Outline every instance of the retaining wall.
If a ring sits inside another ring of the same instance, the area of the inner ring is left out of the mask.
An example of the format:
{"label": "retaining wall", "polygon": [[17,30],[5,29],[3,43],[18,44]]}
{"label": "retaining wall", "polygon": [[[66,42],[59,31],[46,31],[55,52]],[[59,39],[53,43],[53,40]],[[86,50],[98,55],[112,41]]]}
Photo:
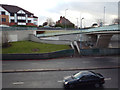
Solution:
{"label": "retaining wall", "polygon": [[58,58],[63,57],[73,56],[74,54],[74,50],[72,49],[68,49],[70,50],[65,50],[54,52],[49,53],[35,54],[2,54],[2,60],[33,60],[46,59]]}
{"label": "retaining wall", "polygon": [[71,45],[71,41],[65,40],[53,40],[41,39],[32,34],[29,34],[29,40],[36,42],[46,43],[50,44],[54,44],[67,45]]}
{"label": "retaining wall", "polygon": [[90,56],[91,54],[91,56],[96,55],[120,55],[120,48],[103,48],[99,49],[80,49],[80,53],[82,53],[79,55],[86,55]]}

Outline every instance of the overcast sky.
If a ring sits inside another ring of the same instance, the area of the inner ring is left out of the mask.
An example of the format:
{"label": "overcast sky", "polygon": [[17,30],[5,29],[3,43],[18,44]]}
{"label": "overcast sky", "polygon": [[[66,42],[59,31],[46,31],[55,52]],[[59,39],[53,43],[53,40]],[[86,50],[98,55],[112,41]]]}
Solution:
{"label": "overcast sky", "polygon": [[[60,16],[65,16],[65,9],[66,11],[66,18],[68,19],[76,25],[77,25],[77,17],[78,19],[78,23],[80,26],[80,18],[84,18],[83,22],[84,26],[90,26],[94,23],[95,23],[97,19],[103,19],[104,13],[104,7],[106,7],[105,10],[105,19],[106,23],[110,24],[112,20],[118,17],[118,1],[120,0],[2,0],[0,3],[3,4],[16,5],[29,11],[33,13],[34,13],[35,16],[39,17],[38,25],[42,25],[44,21],[45,22],[47,18],[52,18],[55,23],[58,19],[59,21]],[[67,9],[69,10],[66,10]]]}

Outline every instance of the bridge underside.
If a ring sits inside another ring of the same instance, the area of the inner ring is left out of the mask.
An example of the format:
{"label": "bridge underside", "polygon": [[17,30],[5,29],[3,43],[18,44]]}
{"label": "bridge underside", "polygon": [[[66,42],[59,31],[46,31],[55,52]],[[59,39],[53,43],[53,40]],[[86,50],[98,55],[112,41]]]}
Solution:
{"label": "bridge underside", "polygon": [[110,44],[111,37],[114,35],[98,35],[97,41],[95,47],[96,48],[108,48],[109,42]]}

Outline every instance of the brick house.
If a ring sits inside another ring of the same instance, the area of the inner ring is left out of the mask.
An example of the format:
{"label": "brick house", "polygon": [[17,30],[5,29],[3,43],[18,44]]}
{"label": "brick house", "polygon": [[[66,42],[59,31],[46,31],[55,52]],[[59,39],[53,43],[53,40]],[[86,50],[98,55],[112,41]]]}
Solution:
{"label": "brick house", "polygon": [[11,5],[0,4],[0,25],[9,25],[7,26],[20,25],[33,26],[37,26],[38,24],[38,17],[34,16],[34,14],[28,11],[17,6]]}
{"label": "brick house", "polygon": [[74,28],[75,26],[75,25],[63,16],[64,17],[60,16],[60,21],[59,19],[56,23],[56,25],[60,25],[64,27],[65,27],[65,23],[66,25],[67,28],[72,28],[70,27]]}

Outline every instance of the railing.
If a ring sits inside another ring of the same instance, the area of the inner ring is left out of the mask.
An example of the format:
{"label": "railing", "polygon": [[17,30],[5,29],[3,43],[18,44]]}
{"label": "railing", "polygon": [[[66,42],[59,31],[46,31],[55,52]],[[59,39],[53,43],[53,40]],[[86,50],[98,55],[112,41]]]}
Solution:
{"label": "railing", "polygon": [[1,28],[0,31],[3,30],[1,31],[13,30],[37,30],[37,27],[0,27]]}

